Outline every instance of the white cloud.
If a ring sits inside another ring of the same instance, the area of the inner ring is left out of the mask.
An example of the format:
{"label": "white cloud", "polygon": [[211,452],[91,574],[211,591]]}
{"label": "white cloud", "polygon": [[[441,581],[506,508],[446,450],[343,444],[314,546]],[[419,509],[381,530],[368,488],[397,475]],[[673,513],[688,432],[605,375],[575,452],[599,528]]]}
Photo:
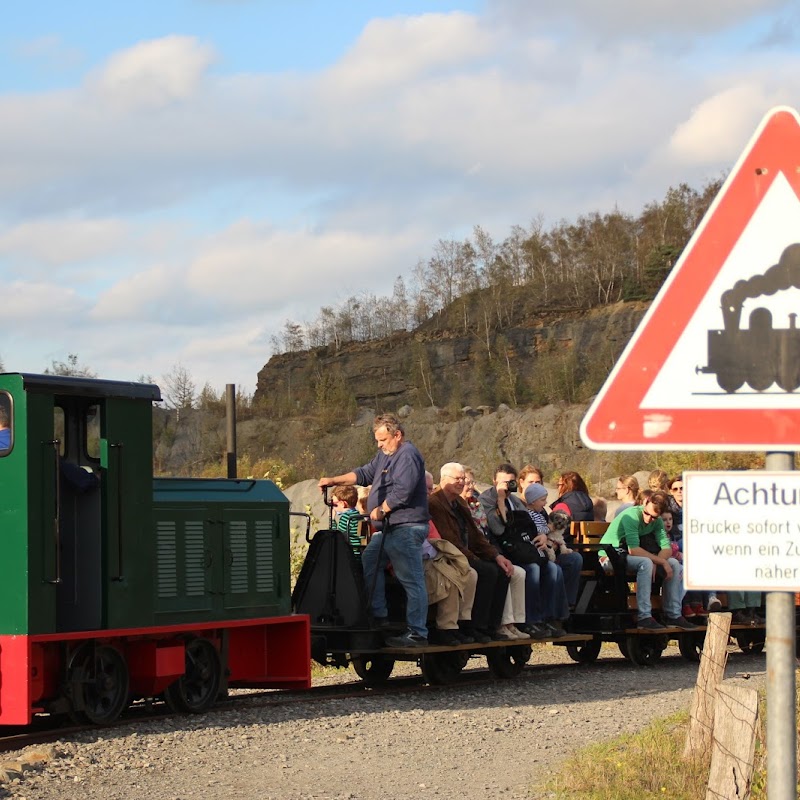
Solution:
{"label": "white cloud", "polygon": [[196,90],[204,73],[215,57],[213,48],[203,45],[192,37],[172,35],[160,39],[142,42],[112,56],[104,66],[89,77],[88,85],[103,101],[112,107],[129,111],[152,111],[189,98]]}
{"label": "white cloud", "polygon": [[353,47],[329,72],[326,82],[337,95],[346,95],[351,92],[380,91],[403,85],[422,75],[466,66],[488,54],[493,37],[474,15],[460,12],[447,14],[428,14],[378,19],[370,21]]}
{"label": "white cloud", "polygon": [[0,231],[0,257],[7,256],[11,261],[27,263],[31,261],[49,266],[56,266],[78,261],[95,259],[113,252],[126,240],[127,224],[120,219],[33,219]]}
{"label": "white cloud", "polygon": [[679,124],[671,138],[669,148],[677,162],[692,165],[701,164],[722,160],[733,164],[753,132],[760,118],[774,104],[777,93],[769,91],[762,82],[749,81],[743,84],[730,87],[706,99],[695,108],[687,120]]}
{"label": "white cloud", "polygon": [[[750,30],[731,31],[763,9],[787,10],[788,3],[709,0],[705,3],[663,2],[574,0],[559,5],[495,0],[484,17],[459,12],[373,20],[335,64],[319,72],[221,75],[208,69],[216,55],[212,44],[178,35],[132,45],[69,90],[0,95],[0,274],[14,286],[14,308],[24,310],[30,342],[65,343],[55,358],[78,350],[83,361],[116,377],[163,373],[180,360],[203,380],[250,382],[268,356],[268,337],[286,318],[312,320],[320,307],[366,291],[384,293],[443,237],[465,235],[479,222],[500,238],[541,212],[550,221],[616,205],[635,211],[680,181],[696,184],[730,166],[763,113],[773,104],[800,105],[800,57],[777,46],[752,65]],[[671,52],[650,45],[665,32]],[[13,339],[20,355],[30,343]],[[5,342],[2,357],[12,366]],[[28,282],[13,282],[24,271]]]}
{"label": "white cloud", "polygon": [[73,290],[53,283],[14,281],[5,285],[3,289],[4,305],[3,315],[4,333],[7,337],[29,335],[61,338],[60,332],[65,331],[86,313],[89,304]]}
{"label": "white cloud", "polygon": [[527,29],[554,23],[587,33],[598,42],[630,37],[645,37],[684,34],[692,38],[711,33],[726,30],[760,13],[792,8],[790,0],[664,0],[609,0],[599,3],[594,0],[563,0],[559,3],[533,3],[526,0],[489,0],[488,9],[489,16],[514,26],[523,26]]}
{"label": "white cloud", "polygon": [[174,322],[176,317],[183,317],[182,307],[186,300],[181,291],[180,272],[174,265],[161,265],[147,267],[122,278],[109,289],[100,294],[90,315],[92,320],[119,323],[131,323],[140,320],[163,323]]}
{"label": "white cloud", "polygon": [[12,48],[15,55],[20,58],[37,62],[45,69],[54,71],[73,68],[79,66],[84,61],[84,55],[81,50],[65,43],[61,36],[53,34],[48,34],[24,41],[17,42]]}

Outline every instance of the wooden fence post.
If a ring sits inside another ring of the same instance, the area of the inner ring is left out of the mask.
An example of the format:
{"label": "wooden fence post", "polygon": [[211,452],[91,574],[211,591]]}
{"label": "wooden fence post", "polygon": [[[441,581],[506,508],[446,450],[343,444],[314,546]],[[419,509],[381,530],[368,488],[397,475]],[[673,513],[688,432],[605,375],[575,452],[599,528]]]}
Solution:
{"label": "wooden fence post", "polygon": [[711,745],[714,719],[714,706],[717,688],[723,679],[728,656],[727,651],[732,613],[714,613],[709,615],[707,627],[697,680],[691,703],[689,725],[683,758],[692,758],[707,751]]}
{"label": "wooden fence post", "polygon": [[716,693],[712,757],[706,796],[706,800],[744,800],[749,799],[754,765],[754,755],[758,713],[758,692],[753,689],[723,683],[717,687]]}

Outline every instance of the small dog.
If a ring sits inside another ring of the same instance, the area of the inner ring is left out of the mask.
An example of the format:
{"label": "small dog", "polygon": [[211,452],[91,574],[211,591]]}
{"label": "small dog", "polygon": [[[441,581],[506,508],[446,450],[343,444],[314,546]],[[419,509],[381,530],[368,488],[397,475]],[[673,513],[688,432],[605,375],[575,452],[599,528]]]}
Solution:
{"label": "small dog", "polygon": [[564,535],[570,528],[573,519],[566,513],[562,511],[554,511],[549,516],[548,523],[550,530],[550,534],[548,540],[556,552],[560,554],[568,554],[574,551],[566,546]]}

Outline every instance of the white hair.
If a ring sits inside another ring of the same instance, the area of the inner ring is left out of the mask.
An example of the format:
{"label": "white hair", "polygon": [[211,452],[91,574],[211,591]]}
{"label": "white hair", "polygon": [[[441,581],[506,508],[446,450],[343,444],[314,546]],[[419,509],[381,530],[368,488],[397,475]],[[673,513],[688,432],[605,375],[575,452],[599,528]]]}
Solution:
{"label": "white hair", "polygon": [[461,463],[455,462],[448,462],[440,468],[440,482],[442,478],[449,477],[446,473],[459,472],[464,471],[464,467]]}

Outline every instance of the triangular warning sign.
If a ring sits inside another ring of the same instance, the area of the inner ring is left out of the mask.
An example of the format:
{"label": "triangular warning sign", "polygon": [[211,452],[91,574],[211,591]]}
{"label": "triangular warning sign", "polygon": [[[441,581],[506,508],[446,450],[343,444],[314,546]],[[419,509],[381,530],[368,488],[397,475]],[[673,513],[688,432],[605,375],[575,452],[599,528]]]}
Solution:
{"label": "triangular warning sign", "polygon": [[590,448],[613,450],[800,450],[800,191],[800,116],[790,108],[775,108],[766,115],[581,423],[581,437]]}

